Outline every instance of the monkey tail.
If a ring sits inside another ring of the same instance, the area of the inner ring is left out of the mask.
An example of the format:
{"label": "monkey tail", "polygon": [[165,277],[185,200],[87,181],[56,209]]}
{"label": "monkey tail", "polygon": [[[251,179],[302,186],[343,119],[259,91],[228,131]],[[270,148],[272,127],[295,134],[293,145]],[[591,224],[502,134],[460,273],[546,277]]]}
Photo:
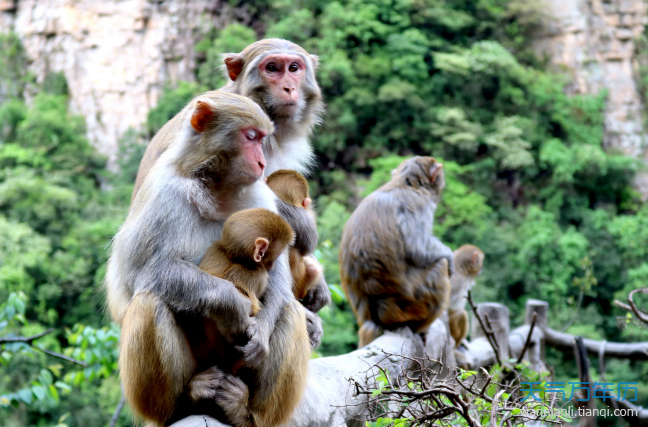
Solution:
{"label": "monkey tail", "polygon": [[360,327],[358,332],[359,338],[359,347],[363,347],[369,344],[374,340],[383,334],[383,328],[378,325],[370,320],[366,320]]}
{"label": "monkey tail", "polygon": [[178,399],[195,369],[195,363],[190,351],[190,346],[181,328],[177,325],[174,315],[164,303],[156,296],[148,293],[138,293],[133,298],[126,311],[122,328],[119,363],[124,394],[129,403],[137,414],[159,425],[163,425],[173,414]]}

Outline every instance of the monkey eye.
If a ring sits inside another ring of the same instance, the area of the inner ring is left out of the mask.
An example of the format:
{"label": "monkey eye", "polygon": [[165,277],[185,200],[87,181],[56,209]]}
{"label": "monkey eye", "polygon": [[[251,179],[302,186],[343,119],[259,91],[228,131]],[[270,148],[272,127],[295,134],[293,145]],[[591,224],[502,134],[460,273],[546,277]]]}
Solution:
{"label": "monkey eye", "polygon": [[247,139],[251,140],[255,140],[257,136],[257,132],[256,131],[251,129],[251,130],[246,131],[246,135]]}
{"label": "monkey eye", "polygon": [[275,72],[279,71],[277,67],[274,63],[270,63],[266,65],[266,71],[269,72]]}
{"label": "monkey eye", "polygon": [[289,70],[291,72],[296,72],[300,69],[298,64],[296,63],[292,63],[291,65],[290,63]]}
{"label": "monkey eye", "polygon": [[267,137],[265,136],[261,138],[260,142],[261,144],[265,144],[267,140]]}

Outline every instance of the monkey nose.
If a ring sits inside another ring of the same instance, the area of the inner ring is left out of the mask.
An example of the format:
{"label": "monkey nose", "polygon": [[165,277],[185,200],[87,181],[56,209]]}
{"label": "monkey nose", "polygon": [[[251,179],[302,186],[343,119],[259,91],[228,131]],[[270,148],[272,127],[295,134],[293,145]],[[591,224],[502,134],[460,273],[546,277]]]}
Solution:
{"label": "monkey nose", "polygon": [[284,86],[283,89],[289,100],[295,102],[297,97],[296,95],[297,95],[296,87],[292,86]]}

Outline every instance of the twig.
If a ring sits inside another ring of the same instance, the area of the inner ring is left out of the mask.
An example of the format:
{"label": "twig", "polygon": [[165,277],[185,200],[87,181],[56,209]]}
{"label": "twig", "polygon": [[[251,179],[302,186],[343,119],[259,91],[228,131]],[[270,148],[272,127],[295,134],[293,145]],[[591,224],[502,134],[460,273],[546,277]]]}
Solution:
{"label": "twig", "polygon": [[524,346],[519,356],[516,364],[518,364],[522,361],[525,354],[530,344],[537,317],[537,312],[534,312],[533,316],[528,335],[527,336]]}
{"label": "twig", "polygon": [[119,416],[121,412],[125,402],[125,398],[122,393],[122,396],[118,405],[111,419],[110,426],[108,427],[114,427]]}
{"label": "twig", "polygon": [[32,348],[39,351],[51,356],[85,367],[89,366],[81,361],[50,350],[47,350],[35,345],[33,342],[38,339],[54,331],[55,331],[54,327],[35,335],[27,337],[8,337],[0,338],[0,344],[13,343],[18,343],[16,342],[24,343],[28,345]]}
{"label": "twig", "polygon": [[497,413],[497,405],[502,395],[504,394],[505,390],[501,390],[494,396],[493,401],[491,405],[490,421],[490,427],[497,427],[497,421],[496,423]]}
{"label": "twig", "polygon": [[561,331],[563,333],[567,331],[573,324],[577,318],[579,313],[579,310],[581,306],[584,295],[584,293],[582,290],[579,292],[579,296],[576,308],[574,314],[570,320]]}
{"label": "twig", "polygon": [[34,345],[30,346],[37,350],[54,357],[67,361],[71,363],[77,364],[83,367],[88,367],[88,364],[84,362],[78,360],[64,355],[59,353],[44,349],[41,348]]}
{"label": "twig", "polygon": [[500,359],[499,350],[499,346],[493,332],[490,328],[487,328],[478,312],[471,295],[471,291],[469,289],[467,296],[468,301],[471,306],[472,310],[480,325],[484,331],[489,342],[494,351],[497,362],[499,366],[503,366]]}
{"label": "twig", "polygon": [[54,331],[54,328],[50,328],[45,331],[35,335],[28,337],[6,337],[0,338],[0,344],[8,343],[21,342],[31,345],[33,341],[46,335]]}

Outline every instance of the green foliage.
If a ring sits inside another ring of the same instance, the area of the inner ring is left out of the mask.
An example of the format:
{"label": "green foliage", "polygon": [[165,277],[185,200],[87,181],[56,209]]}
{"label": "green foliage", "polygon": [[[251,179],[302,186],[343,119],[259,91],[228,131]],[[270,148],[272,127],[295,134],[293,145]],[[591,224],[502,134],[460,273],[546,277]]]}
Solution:
{"label": "green foliage", "polygon": [[252,29],[240,24],[235,23],[228,26],[218,33],[214,40],[204,39],[196,45],[196,52],[205,54],[205,60],[200,66],[197,71],[197,77],[201,84],[212,90],[222,87],[226,82],[226,76],[224,72],[221,68],[223,64],[222,55],[228,53],[239,53],[248,45],[252,43],[256,40],[256,35]]}
{"label": "green foliage", "polygon": [[159,130],[183,108],[194,96],[203,91],[196,83],[181,82],[177,88],[164,88],[163,93],[156,107],[150,110],[147,116],[147,128],[151,137]]}
{"label": "green foliage", "polygon": [[[47,332],[50,325],[56,329],[31,342],[12,342],[0,344],[0,404],[3,418],[11,425],[49,425],[65,423],[70,426],[103,424],[108,419],[119,399],[119,394],[110,399],[111,406],[86,418],[75,405],[78,398],[71,391],[75,386],[91,390],[84,398],[87,404],[98,407],[99,389],[110,387],[119,393],[119,385],[111,382],[115,372],[118,332],[115,327],[100,327],[104,319],[101,289],[107,245],[125,216],[130,197],[133,171],[125,167],[122,175],[106,172],[104,160],[86,140],[84,119],[69,112],[66,81],[61,73],[50,73],[28,106],[6,81],[7,73],[23,70],[3,68],[0,72],[0,98],[8,94],[0,105],[0,338],[38,335]],[[142,151],[133,135],[127,135],[121,145],[124,154],[120,163],[126,165],[139,161]],[[11,64],[17,65],[22,51],[20,47],[12,45],[0,53],[0,63],[12,54]],[[68,354],[86,366],[80,369],[50,353]],[[22,74],[12,80],[23,85],[29,81],[29,76]],[[101,190],[100,181],[108,188],[118,186],[116,191]],[[0,43],[4,46],[13,39],[1,36]],[[71,328],[75,332],[61,333],[65,328]],[[7,87],[15,92],[3,92]],[[128,422],[123,416],[119,422]]]}

